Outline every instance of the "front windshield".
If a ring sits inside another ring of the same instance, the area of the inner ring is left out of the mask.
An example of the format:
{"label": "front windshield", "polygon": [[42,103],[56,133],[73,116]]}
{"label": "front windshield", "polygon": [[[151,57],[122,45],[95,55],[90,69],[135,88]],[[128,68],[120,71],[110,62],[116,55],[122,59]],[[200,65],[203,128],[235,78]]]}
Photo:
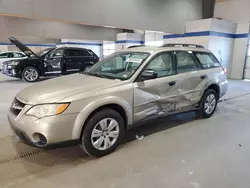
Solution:
{"label": "front windshield", "polygon": [[147,59],[150,54],[149,53],[137,52],[118,52],[104,59],[98,63],[93,66],[88,72],[84,73],[87,74],[100,77],[113,79],[126,80],[130,78],[144,61]]}

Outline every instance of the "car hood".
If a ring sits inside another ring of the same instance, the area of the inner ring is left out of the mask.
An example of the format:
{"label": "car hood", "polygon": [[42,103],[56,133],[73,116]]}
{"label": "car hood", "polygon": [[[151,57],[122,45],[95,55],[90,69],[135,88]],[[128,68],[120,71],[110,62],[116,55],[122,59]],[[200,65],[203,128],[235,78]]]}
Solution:
{"label": "car hood", "polygon": [[34,105],[37,104],[51,103],[55,103],[63,99],[77,94],[94,90],[98,90],[110,87],[121,83],[121,81],[117,80],[106,79],[82,74],[72,74],[74,75],[65,76],[58,78],[48,80],[31,86],[26,88],[17,94],[17,97],[21,99],[28,104]]}
{"label": "car hood", "polygon": [[35,53],[26,46],[21,42],[13,37],[10,37],[9,39],[12,44],[13,44],[23,52],[26,56],[30,56],[33,55],[37,57],[38,57]]}

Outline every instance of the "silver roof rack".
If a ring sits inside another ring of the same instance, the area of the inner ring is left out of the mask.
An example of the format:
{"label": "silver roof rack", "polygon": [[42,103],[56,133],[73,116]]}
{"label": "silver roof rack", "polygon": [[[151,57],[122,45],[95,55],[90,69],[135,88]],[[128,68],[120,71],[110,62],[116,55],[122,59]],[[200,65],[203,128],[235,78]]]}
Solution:
{"label": "silver roof rack", "polygon": [[134,45],[127,47],[127,49],[140,47],[145,47],[145,45]]}
{"label": "silver roof rack", "polygon": [[195,44],[188,44],[174,43],[166,43],[168,44],[164,44],[160,47],[176,47],[180,46],[185,47],[191,47],[200,48],[204,48],[204,46]]}

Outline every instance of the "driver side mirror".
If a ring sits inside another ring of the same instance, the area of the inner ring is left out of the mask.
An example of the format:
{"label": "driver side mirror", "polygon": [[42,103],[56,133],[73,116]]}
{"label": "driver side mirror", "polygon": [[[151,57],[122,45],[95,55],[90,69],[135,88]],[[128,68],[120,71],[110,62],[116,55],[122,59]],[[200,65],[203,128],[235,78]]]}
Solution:
{"label": "driver side mirror", "polygon": [[141,81],[149,80],[154,79],[156,79],[158,75],[157,74],[157,73],[151,70],[145,70],[144,72],[143,70],[141,77]]}

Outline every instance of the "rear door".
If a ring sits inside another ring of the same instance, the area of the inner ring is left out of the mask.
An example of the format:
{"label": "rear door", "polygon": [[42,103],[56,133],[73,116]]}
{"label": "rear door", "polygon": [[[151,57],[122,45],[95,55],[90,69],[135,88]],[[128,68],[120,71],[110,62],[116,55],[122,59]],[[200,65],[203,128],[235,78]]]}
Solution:
{"label": "rear door", "polygon": [[205,70],[201,70],[201,66],[198,60],[194,55],[192,51],[175,51],[174,54],[176,61],[177,65],[178,81],[177,79],[178,85],[177,90],[178,90],[180,94],[178,97],[178,102],[176,106],[176,110],[182,110],[186,108],[192,107],[196,107],[200,99],[200,94],[204,87],[207,82],[207,75]]}
{"label": "rear door", "polygon": [[72,73],[79,72],[80,70],[81,65],[84,60],[82,57],[82,54],[80,49],[66,49],[65,52],[65,61],[67,73]]}
{"label": "rear door", "polygon": [[86,67],[92,65],[98,61],[98,56],[97,58],[93,56],[95,54],[91,54],[89,50],[85,49],[67,49],[65,54],[66,56],[65,60],[67,69],[68,74],[69,73],[73,73],[77,72],[84,71]]}

